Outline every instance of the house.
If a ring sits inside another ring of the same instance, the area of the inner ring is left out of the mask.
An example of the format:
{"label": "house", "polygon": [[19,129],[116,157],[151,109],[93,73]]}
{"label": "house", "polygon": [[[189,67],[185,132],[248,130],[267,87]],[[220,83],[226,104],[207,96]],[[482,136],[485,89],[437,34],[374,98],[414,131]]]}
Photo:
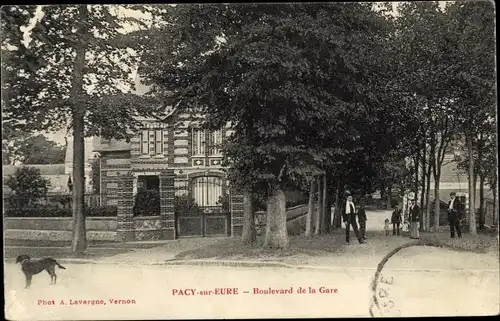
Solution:
{"label": "house", "polygon": [[14,174],[17,168],[26,167],[36,168],[40,170],[41,176],[49,180],[50,182],[50,186],[48,194],[64,194],[68,193],[68,176],[65,170],[65,164],[41,164],[39,165],[3,165],[3,188],[4,194],[8,194],[11,192],[9,187],[5,185],[6,178]]}
{"label": "house", "polygon": [[[235,191],[231,193],[222,163],[221,145],[232,132],[228,126],[215,131],[208,131],[200,128],[201,115],[197,116],[181,113],[175,107],[169,106],[161,118],[139,118],[144,127],[128,142],[112,139],[108,140],[100,137],[93,137],[93,152],[100,153],[100,182],[101,206],[114,205],[118,206],[118,239],[125,240],[160,239],[172,239],[187,236],[237,235],[241,233],[243,210],[243,197]],[[158,191],[160,195],[160,216],[133,216],[134,197],[140,188]],[[184,209],[174,213],[174,204],[183,201],[188,194],[196,205],[196,211],[191,207],[176,206]],[[140,77],[136,77],[135,94],[142,95],[148,91],[148,87],[141,85]],[[222,206],[223,200],[230,200],[231,206],[230,211]]]}
{"label": "house", "polygon": [[[146,118],[140,119],[145,126],[128,142],[112,139],[108,140],[100,137],[94,137],[93,151],[100,153],[100,174],[101,205],[118,205],[118,211],[128,218],[134,232],[128,233],[126,238],[133,239],[156,238],[174,238],[186,236],[201,236],[237,234],[241,227],[241,221],[236,220],[234,216],[242,211],[242,206],[229,214],[222,209],[221,200],[229,196],[229,187],[222,163],[221,145],[232,132],[228,126],[215,131],[208,131],[200,128],[199,121],[193,120],[191,115],[180,113],[174,108],[169,108],[162,119]],[[159,191],[161,199],[161,218],[149,217],[133,217],[132,210],[134,196],[141,187],[146,189]],[[175,200],[190,194],[200,210],[196,212],[185,211],[174,216],[173,207]],[[232,199],[242,202],[237,196]],[[126,206],[123,205],[125,200],[129,201]]]}

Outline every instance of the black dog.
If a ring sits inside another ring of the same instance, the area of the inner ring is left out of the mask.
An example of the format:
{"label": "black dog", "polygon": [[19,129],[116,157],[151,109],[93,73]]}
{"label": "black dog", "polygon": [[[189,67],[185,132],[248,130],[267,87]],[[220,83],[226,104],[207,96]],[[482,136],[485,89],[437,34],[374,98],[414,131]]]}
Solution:
{"label": "black dog", "polygon": [[27,255],[19,255],[16,260],[16,263],[20,263],[22,267],[22,271],[24,272],[26,279],[26,288],[30,287],[32,276],[37,274],[45,270],[48,272],[51,277],[51,284],[56,284],[57,277],[55,272],[55,268],[56,264],[60,269],[66,269],[61,265],[54,259],[49,257],[40,259],[32,259]]}

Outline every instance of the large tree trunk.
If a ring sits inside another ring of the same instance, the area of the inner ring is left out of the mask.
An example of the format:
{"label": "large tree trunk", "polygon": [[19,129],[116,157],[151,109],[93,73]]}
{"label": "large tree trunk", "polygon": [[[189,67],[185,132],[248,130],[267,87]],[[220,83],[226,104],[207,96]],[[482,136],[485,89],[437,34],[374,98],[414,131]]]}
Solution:
{"label": "large tree trunk", "polygon": [[498,153],[495,153],[496,166],[495,167],[495,180],[493,186],[494,186],[493,190],[494,196],[494,220],[493,218],[494,225],[498,225],[499,202],[498,194],[497,193],[499,192],[498,185],[498,178],[499,173],[498,169],[499,165],[498,160]]}
{"label": "large tree trunk", "polygon": [[[421,182],[422,188],[420,200],[420,207],[423,211],[425,205],[426,189],[426,183],[425,179],[426,177],[425,173],[426,155],[426,148],[424,148],[422,154],[422,169],[421,178],[422,184]],[[421,215],[420,218],[420,231],[427,230],[426,218],[427,219],[426,215]],[[418,184],[417,186],[417,192],[418,190]]]}
{"label": "large tree trunk", "polygon": [[[419,167],[421,159],[421,154],[420,149],[418,149],[414,158],[415,169],[414,170],[414,189],[415,195],[418,195],[419,187]],[[424,156],[425,158],[425,153]]]}
{"label": "large tree trunk", "polygon": [[332,218],[332,206],[333,204],[332,195],[331,193],[327,193],[327,201],[325,218],[326,228],[326,233],[330,233],[332,230],[333,225]]}
{"label": "large tree trunk", "polygon": [[498,203],[497,192],[498,190],[495,183],[493,186],[492,190],[493,194],[493,216],[492,225],[498,225]]}
{"label": "large tree trunk", "polygon": [[[84,124],[85,106],[83,102],[83,81],[85,64],[86,44],[82,42],[78,42],[75,47],[76,53],[74,64],[71,94],[71,99],[73,103],[72,117],[73,127],[73,225],[72,252],[82,254],[86,249],[85,205],[84,194],[85,196],[85,174],[84,170],[85,166],[84,139]],[[88,19],[88,11],[86,5],[78,5],[79,12],[80,30],[79,34],[86,35],[88,31],[87,23]]]}
{"label": "large tree trunk", "polygon": [[329,217],[327,214],[328,210],[327,209],[328,202],[327,197],[327,179],[326,172],[323,176],[323,187],[322,194],[323,192],[322,199],[322,216],[321,229],[322,233],[328,233],[329,231]]}
{"label": "large tree trunk", "polygon": [[317,182],[317,205],[315,221],[315,230],[314,234],[316,235],[320,235],[321,233],[321,229],[322,211],[323,213],[322,204],[322,196],[321,181],[321,177],[318,177]]}
{"label": "large tree trunk", "polygon": [[254,216],[254,212],[252,200],[252,196],[251,192],[247,187],[243,191],[243,198],[244,202],[243,205],[244,213],[244,217],[242,233],[242,242],[245,244],[253,244],[256,240],[256,233]]}
{"label": "large tree trunk", "polygon": [[425,175],[425,229],[430,232],[431,226],[431,204],[430,200],[431,196],[431,179],[432,165],[430,161],[431,160],[428,160],[427,165],[427,169]]}
{"label": "large tree trunk", "polygon": [[340,203],[340,183],[337,183],[337,185],[335,197],[334,218],[334,224],[335,228],[340,228],[341,226],[341,222]]}
{"label": "large tree trunk", "polygon": [[476,226],[475,211],[475,201],[474,166],[474,156],[473,152],[472,137],[466,138],[467,148],[468,148],[469,166],[468,178],[469,182],[469,207],[468,211],[469,219],[469,229],[470,233],[474,235],[477,234]]}
{"label": "large tree trunk", "polygon": [[439,188],[440,178],[440,173],[438,173],[438,174],[434,176],[434,225],[434,229],[437,233],[439,231],[440,213],[440,192]]}
{"label": "large tree trunk", "polygon": [[431,164],[429,161],[428,165],[428,169],[426,175],[426,186],[425,205],[426,225],[426,230],[430,232],[431,226],[431,221],[430,216],[432,205],[431,207],[430,196],[430,186],[431,168]]}
{"label": "large tree trunk", "polygon": [[389,210],[393,207],[391,205],[392,201],[392,185],[393,184],[389,183],[387,189],[387,200],[386,209]]}
{"label": "large tree trunk", "polygon": [[480,183],[479,190],[479,197],[480,201],[479,208],[479,215],[480,219],[479,226],[480,224],[480,229],[484,229],[485,219],[484,197],[484,184],[485,180],[484,175],[481,175],[480,173],[479,178]]}
{"label": "large tree trunk", "polygon": [[315,200],[315,190],[316,184],[315,180],[312,180],[310,185],[309,194],[308,210],[306,218],[306,225],[305,236],[307,237],[311,237],[312,235],[312,227],[314,210]]}
{"label": "large tree trunk", "polygon": [[267,201],[267,209],[266,232],[264,246],[266,247],[283,249],[288,247],[289,243],[286,224],[286,200],[285,195],[281,187],[277,186],[272,189]]}

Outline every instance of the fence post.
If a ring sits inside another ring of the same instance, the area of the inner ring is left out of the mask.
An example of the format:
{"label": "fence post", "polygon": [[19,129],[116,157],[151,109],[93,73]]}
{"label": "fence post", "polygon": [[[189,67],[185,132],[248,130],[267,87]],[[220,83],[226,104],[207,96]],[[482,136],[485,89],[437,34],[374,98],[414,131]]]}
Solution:
{"label": "fence post", "polygon": [[242,235],[244,212],[244,207],[243,205],[244,201],[244,197],[242,191],[233,187],[230,190],[230,201],[231,223],[231,236],[233,237]]}
{"label": "fence post", "polygon": [[175,214],[174,210],[175,194],[175,189],[174,185],[175,175],[173,170],[166,170],[161,172],[159,177],[160,183],[160,212],[162,224],[162,239],[174,239],[178,236],[176,234],[175,221]]}
{"label": "fence post", "polygon": [[132,187],[133,177],[131,173],[126,175],[121,175],[121,176],[118,182],[118,199],[117,226],[117,230],[116,237],[117,241],[124,242],[131,241],[135,240],[135,231],[133,211],[133,205],[134,203]]}

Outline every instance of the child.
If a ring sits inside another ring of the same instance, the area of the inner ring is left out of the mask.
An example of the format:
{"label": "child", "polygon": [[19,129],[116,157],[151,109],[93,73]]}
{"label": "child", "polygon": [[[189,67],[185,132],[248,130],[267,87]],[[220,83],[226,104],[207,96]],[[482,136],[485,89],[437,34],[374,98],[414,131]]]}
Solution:
{"label": "child", "polygon": [[385,235],[389,235],[390,228],[389,225],[389,220],[387,217],[384,222],[385,223],[384,225]]}
{"label": "child", "polygon": [[407,234],[409,231],[409,224],[408,220],[405,220],[403,225],[402,230],[404,235],[408,235]]}

